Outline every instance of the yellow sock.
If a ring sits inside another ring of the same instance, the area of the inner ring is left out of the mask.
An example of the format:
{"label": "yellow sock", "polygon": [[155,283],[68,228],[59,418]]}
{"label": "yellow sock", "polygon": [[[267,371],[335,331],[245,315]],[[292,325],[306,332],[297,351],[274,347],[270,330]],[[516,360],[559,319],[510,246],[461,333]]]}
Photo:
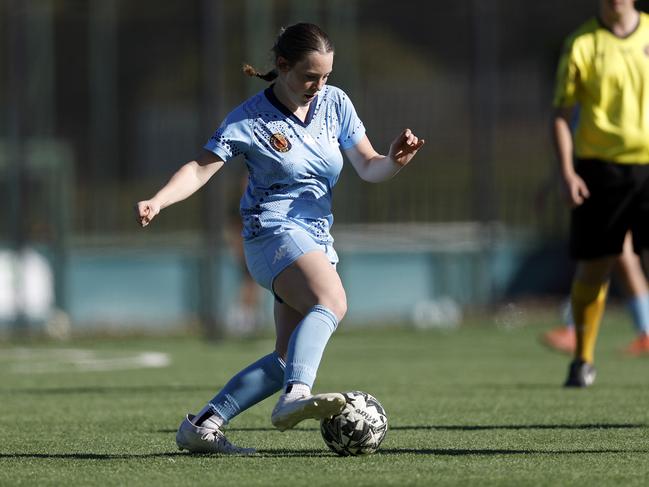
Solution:
{"label": "yellow sock", "polygon": [[608,288],[608,281],[602,285],[591,285],[575,280],[572,287],[571,297],[576,336],[576,346],[575,357],[591,364],[594,362],[594,355],[595,345],[601,321],[605,306]]}

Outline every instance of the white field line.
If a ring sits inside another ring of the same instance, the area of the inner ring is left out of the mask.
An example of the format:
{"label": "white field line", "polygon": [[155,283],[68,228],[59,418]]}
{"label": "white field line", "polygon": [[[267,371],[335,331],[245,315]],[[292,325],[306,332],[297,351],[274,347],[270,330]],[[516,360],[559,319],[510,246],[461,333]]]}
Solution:
{"label": "white field line", "polygon": [[0,362],[9,362],[10,371],[14,373],[35,374],[70,372],[112,371],[145,368],[162,368],[170,365],[171,360],[167,353],[146,351],[142,352],[136,352],[127,356],[111,357],[106,352],[100,356],[96,351],[77,349],[63,349],[49,350],[22,348],[8,351],[0,352]]}

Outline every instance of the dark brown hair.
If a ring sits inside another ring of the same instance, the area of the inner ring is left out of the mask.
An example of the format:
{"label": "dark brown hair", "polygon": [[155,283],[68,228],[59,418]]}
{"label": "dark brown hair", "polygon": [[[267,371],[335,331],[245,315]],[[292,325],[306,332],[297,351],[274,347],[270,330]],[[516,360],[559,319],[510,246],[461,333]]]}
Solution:
{"label": "dark brown hair", "polygon": [[[291,67],[303,59],[309,54],[313,52],[327,53],[334,52],[334,47],[330,38],[321,28],[314,24],[308,23],[297,23],[281,30],[275,44],[272,49],[275,56],[275,64],[280,56],[286,59],[289,63]],[[242,68],[244,73],[252,77],[258,77],[266,81],[273,81],[278,75],[276,68],[264,74],[258,72],[255,68],[248,64],[244,64]]]}

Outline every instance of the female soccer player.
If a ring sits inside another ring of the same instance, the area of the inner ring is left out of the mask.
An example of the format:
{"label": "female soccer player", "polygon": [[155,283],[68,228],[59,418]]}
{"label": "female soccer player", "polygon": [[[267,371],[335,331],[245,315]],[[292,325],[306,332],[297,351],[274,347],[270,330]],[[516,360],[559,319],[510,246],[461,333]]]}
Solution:
{"label": "female soccer player", "polygon": [[[610,273],[617,256],[621,254],[626,233],[631,229],[636,253],[649,248],[649,127],[646,115],[649,109],[649,16],[636,10],[633,0],[600,0],[599,16],[588,21],[567,40],[559,65],[555,98],[554,134],[563,182],[572,208],[570,239],[571,255],[578,261],[572,287],[571,298],[577,340],[574,360],[570,365],[565,385],[571,387],[587,387],[595,381],[594,356],[595,344],[605,304]],[[571,115],[578,104],[580,117],[573,136],[570,129]]]}
{"label": "female soccer player", "polygon": [[253,449],[236,447],[225,438],[222,429],[236,415],[278,391],[284,389],[271,415],[271,423],[281,432],[308,418],[319,419],[339,413],[344,406],[344,397],[340,393],[311,394],[312,388],[325,346],[345,314],[347,306],[345,291],[336,270],[337,257],[329,230],[332,223],[331,204],[332,189],[338,178],[343,164],[342,149],[361,178],[371,182],[384,181],[396,175],[414,156],[424,142],[407,128],[392,142],[387,155],[377,153],[366,136],[364,127],[347,95],[339,89],[326,84],[333,67],[334,48],[327,34],[314,24],[300,23],[283,29],[274,46],[275,69],[262,75],[249,66],[243,67],[246,73],[274,83],[233,110],[206,144],[199,158],[185,164],[153,198],[137,203],[137,219],[142,226],[148,225],[163,208],[186,198],[203,186],[222,166],[237,155],[243,154],[249,173],[249,183],[240,204],[246,261],[252,277],[275,296],[276,349],[235,375],[198,414],[187,416],[180,426],[176,438],[178,446],[191,452],[254,453]]}

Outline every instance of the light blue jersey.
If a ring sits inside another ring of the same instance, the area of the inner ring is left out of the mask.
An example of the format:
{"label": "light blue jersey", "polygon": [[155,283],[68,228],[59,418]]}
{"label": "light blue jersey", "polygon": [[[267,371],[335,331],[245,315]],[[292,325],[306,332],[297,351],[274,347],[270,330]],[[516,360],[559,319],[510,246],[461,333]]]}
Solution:
{"label": "light blue jersey", "polygon": [[333,222],[331,207],[332,188],[336,184],[343,165],[341,150],[351,148],[364,137],[365,129],[347,95],[341,89],[326,85],[311,103],[305,122],[301,121],[276,99],[270,87],[250,98],[230,113],[220,127],[204,147],[226,162],[240,154],[244,156],[249,172],[248,186],[241,200],[240,209],[243,222],[243,237],[248,241],[300,227],[308,232],[315,241],[321,244],[331,244],[330,228]]}

